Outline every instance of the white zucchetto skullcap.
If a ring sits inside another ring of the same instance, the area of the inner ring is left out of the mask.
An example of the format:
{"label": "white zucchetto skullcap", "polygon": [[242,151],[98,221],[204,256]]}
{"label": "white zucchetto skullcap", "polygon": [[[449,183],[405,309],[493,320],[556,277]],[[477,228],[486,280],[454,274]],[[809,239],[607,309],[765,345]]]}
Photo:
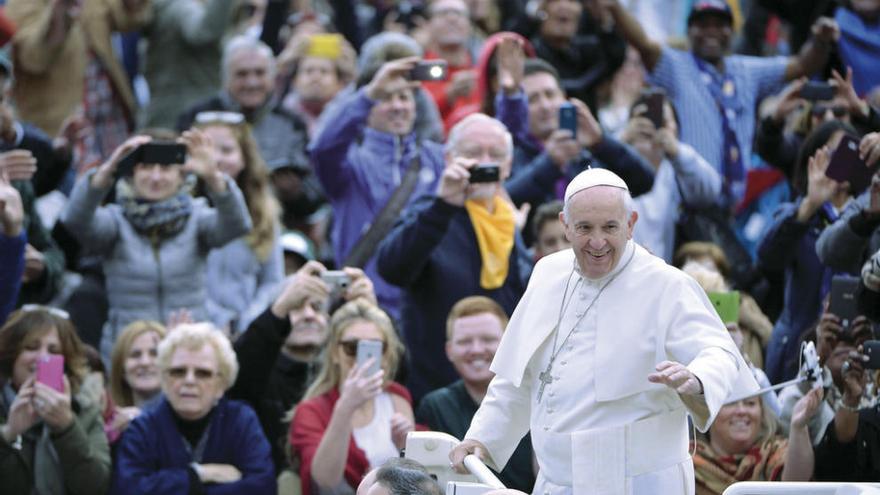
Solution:
{"label": "white zucchetto skullcap", "polygon": [[592,187],[601,186],[606,186],[615,187],[629,191],[628,187],[624,181],[616,174],[606,169],[598,168],[590,168],[580,173],[570,182],[565,191],[564,200],[567,203],[571,197],[578,192]]}

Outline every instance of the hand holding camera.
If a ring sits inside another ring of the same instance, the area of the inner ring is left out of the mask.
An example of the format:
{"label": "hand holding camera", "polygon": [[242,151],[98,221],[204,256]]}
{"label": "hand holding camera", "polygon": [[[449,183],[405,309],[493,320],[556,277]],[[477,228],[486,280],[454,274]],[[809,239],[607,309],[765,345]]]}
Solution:
{"label": "hand holding camera", "polygon": [[463,207],[465,202],[469,195],[471,184],[475,185],[496,183],[501,181],[500,165],[496,163],[478,163],[476,160],[462,157],[456,157],[451,164],[447,165],[440,179],[437,194],[441,199],[454,206]]}
{"label": "hand holding camera", "polygon": [[[399,79],[406,79],[417,65],[420,61],[420,57],[407,57],[387,62],[381,66],[379,70],[365,89],[367,97],[373,100],[380,100],[386,97],[389,92],[389,88],[391,84]],[[412,88],[418,87],[419,83],[415,81],[407,84]]]}
{"label": "hand holding camera", "polygon": [[114,150],[109,159],[100,165],[96,172],[91,179],[91,186],[95,188],[102,189],[109,188],[113,183],[117,174],[117,171],[123,159],[142,145],[150,142],[153,138],[143,135],[137,135],[128,139]]}
{"label": "hand holding camera", "polygon": [[330,295],[330,287],[320,276],[328,270],[320,263],[313,260],[303,265],[295,274],[287,278],[281,293],[272,304],[271,311],[278,318],[286,318],[290,312],[302,306],[308,298],[328,299]]}

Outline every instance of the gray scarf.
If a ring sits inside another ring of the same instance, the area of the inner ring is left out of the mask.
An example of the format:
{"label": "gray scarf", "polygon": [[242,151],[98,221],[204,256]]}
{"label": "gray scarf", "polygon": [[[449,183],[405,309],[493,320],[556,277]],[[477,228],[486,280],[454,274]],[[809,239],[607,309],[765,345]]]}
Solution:
{"label": "gray scarf", "polygon": [[[24,444],[34,444],[33,471],[34,484],[31,495],[65,495],[63,474],[58,456],[51,439],[48,426],[40,421],[22,435]],[[0,408],[2,415],[8,418],[9,410],[17,395],[8,381],[2,389],[2,401],[0,401]]]}

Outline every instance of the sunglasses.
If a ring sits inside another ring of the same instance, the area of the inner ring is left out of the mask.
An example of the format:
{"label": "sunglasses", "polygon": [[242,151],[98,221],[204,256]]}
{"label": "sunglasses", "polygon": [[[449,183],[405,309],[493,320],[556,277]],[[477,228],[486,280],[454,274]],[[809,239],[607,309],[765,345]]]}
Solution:
{"label": "sunglasses", "polygon": [[[350,357],[355,357],[357,353],[358,344],[360,340],[375,340],[373,339],[354,339],[350,340],[339,341],[339,344],[346,355]],[[387,351],[387,342],[382,341],[382,350],[383,354]]]}
{"label": "sunglasses", "polygon": [[69,320],[70,316],[68,312],[61,309],[49,306],[42,305],[36,304],[25,304],[19,309],[23,312],[31,312],[44,311],[60,319]]}
{"label": "sunglasses", "polygon": [[204,111],[196,114],[195,121],[198,124],[222,123],[232,125],[237,125],[242,124],[245,120],[243,114],[237,112],[219,111]]}
{"label": "sunglasses", "polygon": [[831,110],[834,116],[839,118],[845,116],[847,113],[847,108],[842,105],[815,105],[812,109],[812,114],[815,116],[820,116],[825,114],[829,110]]}
{"label": "sunglasses", "polygon": [[177,380],[184,379],[188,374],[191,369],[196,379],[200,381],[206,381],[211,379],[218,374],[214,371],[209,369],[201,368],[172,367],[166,370],[166,374],[171,378]]}

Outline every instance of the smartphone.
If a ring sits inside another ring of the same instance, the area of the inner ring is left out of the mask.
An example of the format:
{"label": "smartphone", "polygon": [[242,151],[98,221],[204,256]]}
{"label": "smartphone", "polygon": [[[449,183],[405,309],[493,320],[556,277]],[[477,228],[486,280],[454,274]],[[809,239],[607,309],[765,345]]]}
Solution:
{"label": "smartphone", "polygon": [[801,89],[799,93],[802,98],[811,101],[825,101],[833,99],[834,95],[834,88],[826,82],[818,81],[808,81]]}
{"label": "smartphone", "polygon": [[61,393],[65,392],[63,379],[64,373],[64,356],[57,354],[50,354],[43,357],[37,361],[36,377],[37,381],[50,387]]}
{"label": "smartphone", "polygon": [[870,340],[864,342],[862,345],[864,355],[868,356],[869,360],[864,365],[865,368],[870,369],[880,369],[880,341],[876,340]]}
{"label": "smartphone", "polygon": [[729,292],[708,292],[707,295],[715,308],[722,322],[726,324],[731,323],[736,323],[739,321],[740,295],[738,291],[731,291]]}
{"label": "smartphone", "polygon": [[187,154],[186,145],[170,141],[153,141],[141,145],[124,156],[121,160],[117,168],[117,174],[120,176],[130,176],[135,166],[139,163],[149,164],[172,165],[185,163]]}
{"label": "smartphone", "polygon": [[859,142],[856,138],[845,135],[841,140],[838,146],[833,152],[829,163],[825,173],[826,176],[838,182],[843,182],[848,181],[851,189],[854,195],[858,195],[870,185],[872,178],[873,172],[859,156]]}
{"label": "smartphone", "polygon": [[421,60],[410,70],[409,79],[416,81],[437,81],[446,80],[448,75],[448,65],[446,61],[441,59]]}
{"label": "smartphone", "polygon": [[648,92],[644,99],[647,110],[645,116],[647,118],[652,122],[656,129],[664,128],[665,122],[664,113],[665,99],[666,101],[665,95],[662,91],[657,90]]}
{"label": "smartphone", "polygon": [[373,375],[381,370],[383,347],[383,342],[379,340],[371,340],[363,339],[358,341],[356,360],[357,365],[360,366],[369,359],[373,357],[373,362],[371,366],[367,371],[367,375]]}
{"label": "smartphone", "polygon": [[840,318],[842,326],[847,330],[851,327],[852,322],[859,314],[858,310],[857,293],[859,282],[859,278],[845,275],[837,275],[832,278],[831,285],[830,299],[828,311]]}
{"label": "smartphone", "polygon": [[500,182],[500,167],[498,164],[490,163],[482,163],[470,169],[470,176],[469,183],[483,183]]}
{"label": "smartphone", "polygon": [[569,130],[572,134],[573,138],[577,136],[577,111],[574,105],[568,102],[564,102],[559,108],[559,129]]}
{"label": "smartphone", "polygon": [[348,274],[340,270],[329,270],[322,273],[320,277],[326,283],[331,286],[331,290],[336,291],[345,289],[351,284],[351,280]]}

